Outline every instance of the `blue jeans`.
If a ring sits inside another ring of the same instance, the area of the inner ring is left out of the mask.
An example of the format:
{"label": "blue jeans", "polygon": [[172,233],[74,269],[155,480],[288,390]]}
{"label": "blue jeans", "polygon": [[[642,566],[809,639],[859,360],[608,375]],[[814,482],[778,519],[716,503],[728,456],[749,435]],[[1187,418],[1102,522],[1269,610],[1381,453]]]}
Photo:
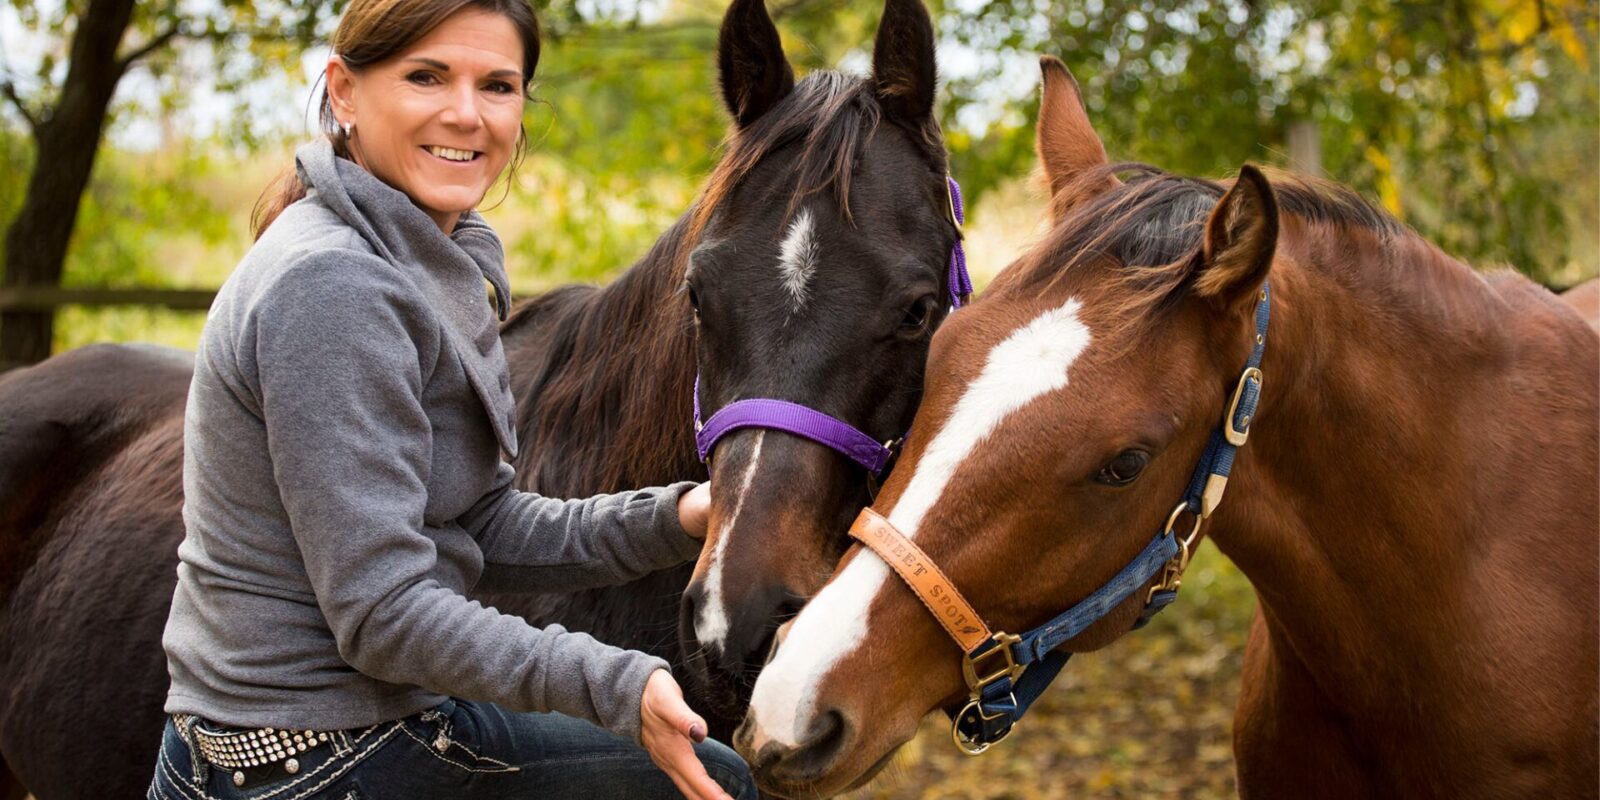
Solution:
{"label": "blue jeans", "polygon": [[[680,798],[677,788],[640,746],[589,723],[563,715],[510,712],[491,704],[452,699],[437,707],[400,720],[335,734],[330,741],[298,756],[299,770],[292,776],[278,769],[275,777],[235,786],[232,772],[202,761],[186,727],[168,720],[149,796],[150,800],[422,800],[473,800],[480,798],[594,797],[599,798]],[[758,794],[747,766],[729,747],[710,739],[694,747],[710,776],[738,800],[755,800]]]}

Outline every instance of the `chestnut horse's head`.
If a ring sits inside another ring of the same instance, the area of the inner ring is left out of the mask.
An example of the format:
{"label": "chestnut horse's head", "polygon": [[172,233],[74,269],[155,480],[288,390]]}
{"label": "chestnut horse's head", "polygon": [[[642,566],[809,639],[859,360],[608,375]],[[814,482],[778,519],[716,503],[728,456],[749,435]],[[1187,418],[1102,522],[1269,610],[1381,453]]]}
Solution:
{"label": "chestnut horse's head", "polygon": [[[1273,259],[1279,223],[1273,191],[1259,172],[1247,166],[1230,188],[1140,168],[1110,166],[1065,66],[1046,58],[1037,150],[1052,191],[1053,230],[1046,239],[1001,274],[977,303],[953,316],[933,339],[924,397],[903,456],[873,507],[931,557],[993,629],[1017,632],[1038,626],[1101,587],[1150,543],[1178,502],[1253,349],[1255,304]],[[913,735],[923,714],[964,700],[961,651],[922,603],[874,553],[858,548],[847,553],[832,579],[779,635],[780,644],[756,684],[750,711],[735,740],[765,788],[780,794],[831,794],[859,784]],[[1147,593],[1140,589],[1064,645],[1073,652],[1101,647],[1133,627]]]}
{"label": "chestnut horse's head", "polygon": [[[719,47],[722,95],[734,122],[727,149],[693,215],[694,239],[685,274],[687,299],[694,305],[698,343],[698,405],[707,425],[733,403],[759,398],[811,409],[858,430],[869,445],[896,440],[907,430],[918,401],[929,340],[948,310],[951,254],[960,232],[951,217],[944,146],[933,112],[935,77],[933,30],[922,0],[887,0],[878,35],[872,76],[864,78],[819,70],[797,83],[762,0],[734,0],[722,25]],[[845,547],[842,532],[868,499],[869,470],[821,443],[767,427],[731,429],[709,452],[713,497],[707,542],[683,601],[679,630],[691,677],[725,710],[742,713],[754,672],[769,652],[772,630],[824,582]]]}

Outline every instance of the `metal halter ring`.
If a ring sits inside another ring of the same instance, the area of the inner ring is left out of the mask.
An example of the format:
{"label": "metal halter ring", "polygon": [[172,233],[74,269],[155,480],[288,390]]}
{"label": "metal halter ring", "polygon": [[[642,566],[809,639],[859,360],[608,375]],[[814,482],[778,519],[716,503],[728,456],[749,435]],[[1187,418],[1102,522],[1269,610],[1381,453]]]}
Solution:
{"label": "metal halter ring", "polygon": [[[980,755],[996,744],[1007,739],[1015,729],[1015,722],[993,741],[981,742],[963,735],[960,729],[961,720],[966,719],[969,713],[975,713],[984,720],[998,719],[1003,714],[985,715],[979,698],[973,697],[952,720],[951,733],[953,742],[963,754],[974,757]],[[1016,706],[1015,695],[1011,694],[1011,705]]]}

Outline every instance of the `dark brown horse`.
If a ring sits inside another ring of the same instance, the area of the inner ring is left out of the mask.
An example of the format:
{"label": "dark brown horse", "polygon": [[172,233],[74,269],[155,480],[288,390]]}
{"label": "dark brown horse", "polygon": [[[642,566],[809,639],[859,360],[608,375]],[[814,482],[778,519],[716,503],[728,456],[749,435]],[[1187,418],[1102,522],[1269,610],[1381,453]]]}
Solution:
{"label": "dark brown horse", "polygon": [[[1593,797],[1597,795],[1600,535],[1600,337],[1553,294],[1513,273],[1478,274],[1348,191],[1331,184],[1246,168],[1226,185],[1133,165],[1109,166],[1065,67],[1047,58],[1038,143],[1055,213],[1053,231],[937,333],[930,355],[926,392],[901,461],[872,507],[929,555],[993,629],[1019,633],[1049,620],[1109,580],[1161,531],[1226,409],[1256,340],[1255,308],[1271,286],[1261,396],[1224,497],[1202,529],[1254,584],[1260,603],[1247,648],[1234,739],[1240,793],[1247,797]],[[787,795],[829,795],[870,777],[929,711],[964,700],[960,648],[876,552],[857,548],[783,632],[736,740],[765,788]],[[1068,651],[1094,650],[1128,632],[1150,595],[1142,586],[1065,644]],[[1200,520],[1179,520],[1181,536]]]}
{"label": "dark brown horse", "polygon": [[[920,0],[889,0],[880,30],[874,78],[817,72],[796,83],[761,0],[736,0],[725,19],[719,51],[723,95],[735,121],[726,153],[698,204],[641,260],[607,288],[565,287],[519,307],[502,329],[519,409],[519,485],[545,494],[575,496],[707,476],[693,445],[691,391],[698,366],[707,411],[738,396],[774,396],[817,408],[887,440],[903,433],[915,409],[931,330],[942,319],[946,261],[958,233],[948,217],[942,140],[933,119],[933,31]],[[181,520],[182,410],[191,373],[188,353],[100,345],[71,352],[0,378],[0,687],[0,797],[25,785],[42,800],[140,796],[148,783],[158,742],[167,680],[160,638],[173,590]],[[839,529],[868,499],[863,470],[818,444],[744,430],[721,442],[715,454],[712,541],[760,551],[763,531],[796,520],[815,529]],[[679,600],[692,572],[687,567],[658,573],[630,586],[569,596],[500,597],[493,601],[538,623],[560,622],[615,644],[649,650],[681,666],[697,651],[692,627],[679,633]],[[744,654],[760,649],[787,597],[768,597],[756,624],[733,623],[740,640],[724,691],[714,697],[705,681],[690,681],[691,699],[727,735],[742,712]],[[811,548],[819,571],[844,548],[832,541]],[[753,603],[727,584],[719,602]],[[801,251],[804,258],[785,258],[784,244]]]}

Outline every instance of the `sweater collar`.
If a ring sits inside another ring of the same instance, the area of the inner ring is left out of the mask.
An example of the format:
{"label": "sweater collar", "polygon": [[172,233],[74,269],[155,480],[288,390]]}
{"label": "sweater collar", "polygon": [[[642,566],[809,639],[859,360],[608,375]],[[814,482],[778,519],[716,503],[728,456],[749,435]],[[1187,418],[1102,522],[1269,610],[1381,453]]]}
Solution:
{"label": "sweater collar", "polygon": [[[517,455],[515,408],[497,322],[508,317],[510,295],[500,240],[477,212],[465,213],[449,236],[404,194],[385,183],[355,163],[335,156],[330,140],[321,138],[300,147],[296,154],[297,170],[309,193],[361,235],[381,258],[406,271],[446,323],[447,339],[457,353],[468,378],[484,406],[502,448],[511,458]],[[489,313],[483,282],[487,280],[495,289],[495,308]]]}

